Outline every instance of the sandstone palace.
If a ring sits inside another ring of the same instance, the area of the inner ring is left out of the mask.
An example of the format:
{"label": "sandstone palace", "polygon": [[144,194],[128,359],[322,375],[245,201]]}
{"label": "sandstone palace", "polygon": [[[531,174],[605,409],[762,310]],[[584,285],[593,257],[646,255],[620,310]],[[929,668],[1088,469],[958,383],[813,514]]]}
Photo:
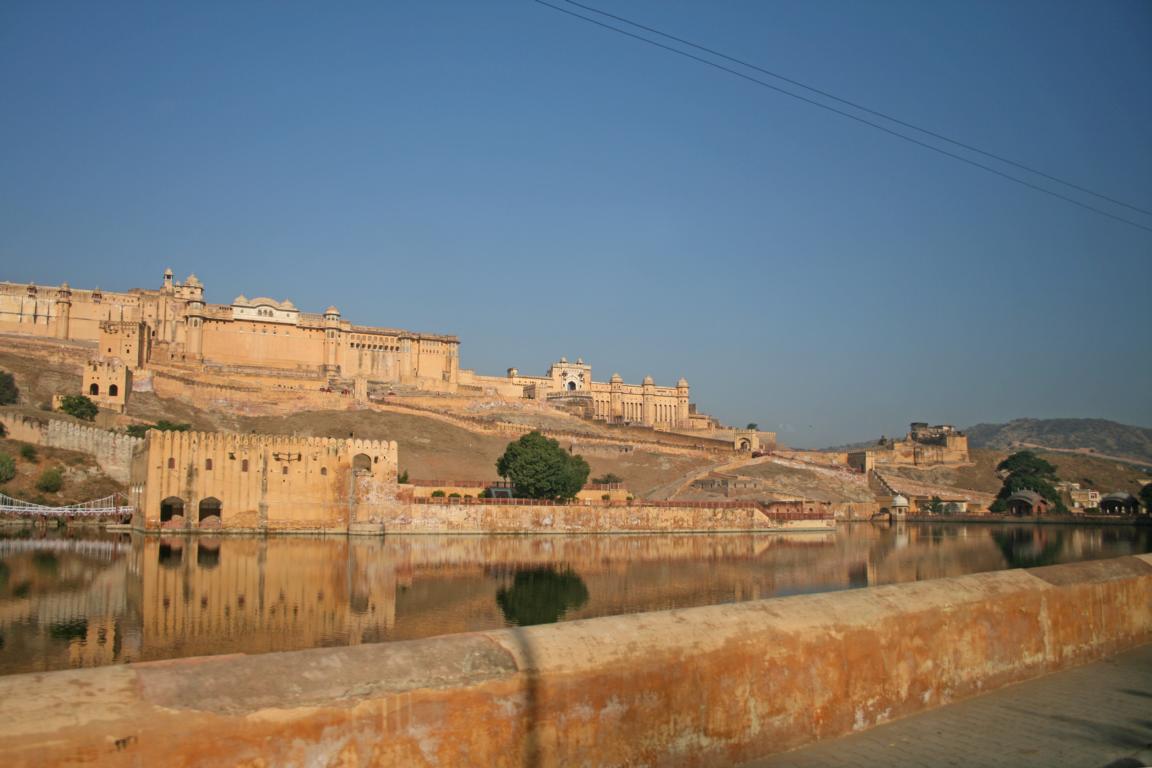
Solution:
{"label": "sandstone palace", "polygon": [[607,382],[593,382],[590,366],[582,361],[553,363],[546,376],[526,376],[513,367],[505,376],[486,376],[460,368],[460,342],[456,336],[352,324],[332,305],[321,314],[302,312],[290,301],[239,296],[229,305],[205,303],[203,285],[193,274],[181,283],[166,269],[160,288],[118,292],[0,282],[0,332],[81,344],[96,350],[85,369],[84,392],[105,408],[122,410],[135,381],[139,390],[152,372],[192,376],[198,381],[222,380],[258,382],[261,387],[365,389],[371,385],[420,391],[547,401],[595,420],[673,430],[714,430],[717,424],[689,403],[689,384],[682,377],[675,386],[657,386],[649,376],[640,384],[627,384],[616,374]]}

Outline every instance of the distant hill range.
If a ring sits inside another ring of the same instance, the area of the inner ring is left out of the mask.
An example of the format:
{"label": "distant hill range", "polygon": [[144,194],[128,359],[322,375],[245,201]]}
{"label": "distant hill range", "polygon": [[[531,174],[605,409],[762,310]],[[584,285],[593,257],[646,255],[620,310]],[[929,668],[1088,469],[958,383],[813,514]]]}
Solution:
{"label": "distant hill range", "polygon": [[[981,424],[962,430],[969,438],[969,447],[1002,450],[1030,447],[1117,458],[1147,465],[1152,463],[1152,430],[1101,419],[1017,419],[1004,424]],[[824,449],[831,451],[865,450],[876,446],[876,440],[871,440]]]}
{"label": "distant hill range", "polygon": [[979,424],[964,430],[968,436],[970,448],[1008,449],[1031,446],[1056,450],[1079,452],[1128,459],[1143,463],[1152,463],[1152,430],[1101,419],[1017,419],[1005,424]]}

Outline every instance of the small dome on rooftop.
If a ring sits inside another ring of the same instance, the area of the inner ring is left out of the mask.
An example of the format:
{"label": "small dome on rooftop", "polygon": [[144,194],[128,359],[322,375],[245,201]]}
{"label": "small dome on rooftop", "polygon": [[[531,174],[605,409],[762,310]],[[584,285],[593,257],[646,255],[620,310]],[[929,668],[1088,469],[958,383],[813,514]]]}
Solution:
{"label": "small dome on rooftop", "polygon": [[617,373],[613,373],[610,379],[611,383],[622,383],[622,377]]}
{"label": "small dome on rooftop", "polygon": [[643,378],[642,385],[653,385],[655,380],[649,375],[648,375]]}
{"label": "small dome on rooftop", "polygon": [[892,499],[892,506],[897,507],[908,507],[909,505],[908,499],[902,495],[898,494]]}
{"label": "small dome on rooftop", "polygon": [[324,315],[340,315],[339,310],[334,306],[329,306],[325,311]]}
{"label": "small dome on rooftop", "polygon": [[689,386],[688,382],[685,377],[681,377],[677,383],[677,387],[687,387]]}

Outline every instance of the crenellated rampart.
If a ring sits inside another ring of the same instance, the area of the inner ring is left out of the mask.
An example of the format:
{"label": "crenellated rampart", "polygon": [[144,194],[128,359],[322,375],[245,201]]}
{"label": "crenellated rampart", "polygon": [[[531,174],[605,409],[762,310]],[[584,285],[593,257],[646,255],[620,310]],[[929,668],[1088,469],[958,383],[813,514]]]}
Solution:
{"label": "crenellated rampart", "polygon": [[102,470],[109,476],[122,483],[129,483],[133,454],[145,442],[141,439],[99,428],[58,419],[38,419],[13,413],[0,413],[0,420],[5,426],[11,439],[50,447],[76,451],[92,455]]}

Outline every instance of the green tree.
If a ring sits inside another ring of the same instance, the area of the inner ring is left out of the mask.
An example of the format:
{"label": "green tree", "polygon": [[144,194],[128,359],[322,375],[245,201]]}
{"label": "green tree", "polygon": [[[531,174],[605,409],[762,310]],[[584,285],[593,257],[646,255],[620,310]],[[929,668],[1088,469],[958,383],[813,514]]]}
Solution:
{"label": "green tree", "polygon": [[748,430],[758,430],[758,424],[756,423],[748,423],[747,427],[745,428]]}
{"label": "green tree", "polygon": [[409,474],[407,470],[404,470],[398,475],[397,482],[401,484],[405,484],[409,483]]}
{"label": "green tree", "polygon": [[499,475],[511,481],[517,493],[527,498],[563,500],[574,498],[586,482],[590,471],[589,465],[581,456],[568,453],[553,439],[548,438],[537,431],[533,431],[510,443],[496,464]]}
{"label": "green tree", "polygon": [[59,409],[62,412],[83,420],[93,421],[98,412],[98,408],[94,402],[85,395],[67,395],[62,397]]}
{"label": "green tree", "polygon": [[944,509],[944,505],[942,499],[938,496],[933,496],[927,506],[928,510],[933,514],[939,515],[943,513]]}
{"label": "green tree", "polygon": [[54,467],[45,470],[40,476],[36,484],[36,488],[41,491],[51,493],[59,491],[63,483],[62,471],[58,468]]}
{"label": "green tree", "polygon": [[4,484],[13,479],[16,475],[16,470],[15,463],[12,457],[6,454],[0,454],[0,484]]}
{"label": "green tree", "polygon": [[14,377],[12,373],[5,371],[0,371],[0,405],[7,405],[16,403],[19,398],[19,391],[15,383]]}
{"label": "green tree", "polygon": [[610,472],[595,478],[593,478],[591,482],[597,484],[615,484],[624,482],[624,478],[618,475]]}
{"label": "green tree", "polygon": [[1056,479],[1056,467],[1049,462],[1039,457],[1031,451],[1025,450],[1013,454],[997,465],[997,471],[1012,474],[1017,474]]}
{"label": "green tree", "polygon": [[1045,460],[1040,458],[1030,451],[1021,451],[1008,457],[997,466],[997,471],[1008,473],[996,498],[989,510],[998,514],[1007,511],[1007,499],[1013,494],[1023,491],[1033,491],[1046,499],[1055,511],[1062,514],[1067,513],[1067,508],[1054,484],[1058,481],[1055,467]]}

